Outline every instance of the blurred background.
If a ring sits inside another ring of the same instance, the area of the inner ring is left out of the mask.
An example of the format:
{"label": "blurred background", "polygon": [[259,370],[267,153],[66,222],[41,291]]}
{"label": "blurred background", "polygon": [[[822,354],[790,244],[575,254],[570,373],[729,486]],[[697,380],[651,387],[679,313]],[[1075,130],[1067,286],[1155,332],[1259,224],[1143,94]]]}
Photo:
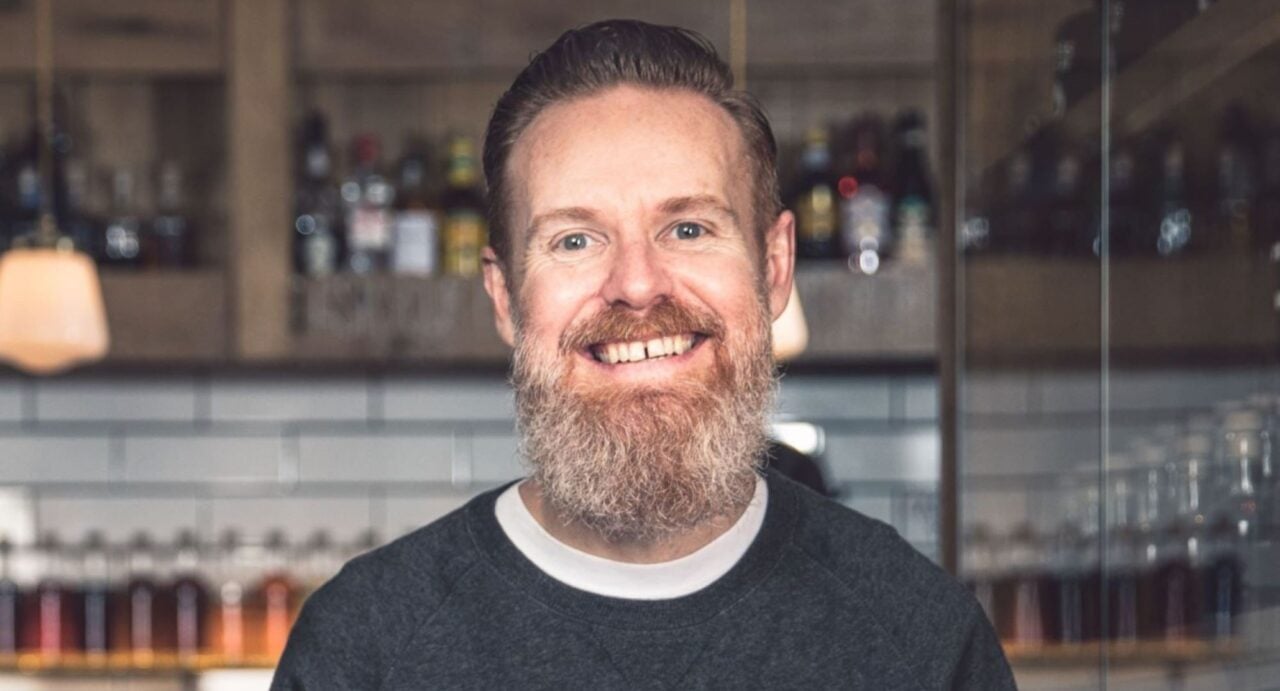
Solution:
{"label": "blurred background", "polygon": [[[492,105],[531,55],[568,28],[611,16],[684,26],[706,35],[769,114],[778,140],[784,199],[798,214],[798,292],[804,320],[789,327],[775,437],[789,449],[776,460],[847,505],[884,521],[971,587],[996,625],[1022,688],[1271,689],[1280,667],[1280,488],[1271,441],[1279,429],[1280,148],[1280,4],[1256,0],[621,0],[532,3],[515,0],[0,0],[0,355],[13,365],[0,370],[0,688],[264,688],[298,605],[346,559],[444,515],[478,493],[520,476],[506,361],[477,272],[485,236],[479,144]],[[76,282],[30,258],[73,240],[89,285],[84,310],[40,299]]]}

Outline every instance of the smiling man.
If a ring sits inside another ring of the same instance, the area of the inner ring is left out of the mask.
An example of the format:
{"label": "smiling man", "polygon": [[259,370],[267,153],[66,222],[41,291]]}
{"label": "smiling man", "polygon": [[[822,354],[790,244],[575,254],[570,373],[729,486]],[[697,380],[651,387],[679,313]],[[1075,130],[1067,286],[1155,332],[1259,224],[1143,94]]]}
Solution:
{"label": "smiling man", "polygon": [[704,40],[684,30],[613,20],[568,32],[524,70],[496,105],[484,146],[492,235],[484,273],[499,332],[515,348],[513,378],[527,479],[479,496],[454,514],[350,563],[307,602],[276,675],[276,688],[1012,688],[1010,672],[989,624],[972,597],[889,528],[761,470],[774,385],[769,325],[784,309],[793,279],[793,217],[778,203],[774,141],[766,117],[747,95],[732,90],[730,72]]}

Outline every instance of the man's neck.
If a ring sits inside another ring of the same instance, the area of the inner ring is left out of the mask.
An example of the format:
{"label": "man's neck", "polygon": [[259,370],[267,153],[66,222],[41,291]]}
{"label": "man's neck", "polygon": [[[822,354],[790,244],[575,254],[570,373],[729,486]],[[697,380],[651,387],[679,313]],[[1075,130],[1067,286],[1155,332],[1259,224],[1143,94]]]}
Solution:
{"label": "man's neck", "polygon": [[647,564],[671,561],[689,555],[710,543],[733,526],[745,510],[745,504],[689,530],[655,542],[620,541],[608,539],[597,532],[579,523],[565,520],[545,498],[535,480],[525,480],[518,487],[520,497],[534,519],[555,539],[578,550],[602,558],[626,563]]}

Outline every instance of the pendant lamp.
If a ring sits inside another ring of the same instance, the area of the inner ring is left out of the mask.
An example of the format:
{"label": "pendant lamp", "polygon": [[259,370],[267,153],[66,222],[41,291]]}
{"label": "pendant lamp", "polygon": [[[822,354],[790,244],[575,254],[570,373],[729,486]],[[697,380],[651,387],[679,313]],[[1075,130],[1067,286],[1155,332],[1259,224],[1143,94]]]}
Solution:
{"label": "pendant lamp", "polygon": [[54,132],[52,78],[52,0],[36,0],[37,97],[39,138],[38,151],[42,190],[39,224],[34,234],[16,240],[12,248],[0,255],[0,358],[29,373],[41,375],[53,374],[78,364],[103,358],[109,347],[108,329],[99,278],[93,261],[83,253],[76,251],[70,239],[59,232],[52,211],[52,193],[51,138]]}

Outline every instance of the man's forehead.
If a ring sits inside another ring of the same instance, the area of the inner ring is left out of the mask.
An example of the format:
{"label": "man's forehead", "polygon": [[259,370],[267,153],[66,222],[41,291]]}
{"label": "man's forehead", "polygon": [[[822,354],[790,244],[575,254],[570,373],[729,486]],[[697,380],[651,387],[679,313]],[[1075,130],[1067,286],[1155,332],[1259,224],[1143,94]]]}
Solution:
{"label": "man's forehead", "polygon": [[511,175],[517,191],[516,205],[527,217],[515,220],[520,228],[534,215],[571,207],[599,208],[623,201],[656,204],[684,197],[719,197],[729,207],[742,203],[737,190],[745,147],[736,125],[723,109],[705,96],[688,90],[641,88],[622,85],[590,96],[556,104],[542,111],[513,147]]}

